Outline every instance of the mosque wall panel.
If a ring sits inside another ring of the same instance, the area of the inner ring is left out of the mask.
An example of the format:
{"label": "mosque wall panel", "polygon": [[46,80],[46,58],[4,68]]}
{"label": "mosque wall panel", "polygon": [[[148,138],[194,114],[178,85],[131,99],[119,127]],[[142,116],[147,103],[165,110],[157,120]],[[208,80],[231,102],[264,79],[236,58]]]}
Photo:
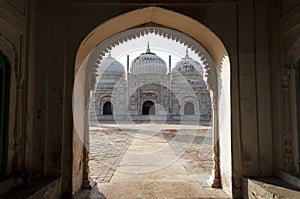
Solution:
{"label": "mosque wall panel", "polygon": [[[27,126],[25,123],[27,115],[27,97],[31,95],[26,93],[28,79],[29,69],[32,69],[31,61],[32,57],[32,53],[28,53],[31,49],[33,42],[30,38],[28,24],[31,23],[29,15],[25,15],[25,6],[28,2],[25,1],[21,2],[13,2],[1,0],[0,3],[0,32],[1,44],[0,48],[3,54],[7,57],[11,67],[10,88],[8,132],[8,141],[7,159],[6,174],[13,174],[22,171],[24,168],[26,163],[30,164],[30,155],[27,155],[30,150],[26,147],[25,142],[26,132],[25,130]],[[16,9],[21,5],[21,10]],[[31,137],[27,134],[27,138]],[[27,141],[32,141],[28,139]],[[27,154],[25,152],[27,149]]]}
{"label": "mosque wall panel", "polygon": [[256,78],[257,100],[257,104],[258,140],[257,140],[259,152],[259,174],[265,176],[269,176],[273,174],[273,156],[272,152],[273,144],[270,140],[270,137],[272,137],[271,104],[271,94],[270,71],[270,64],[269,55],[270,51],[269,46],[269,36],[270,32],[268,24],[270,19],[269,16],[269,8],[267,2],[260,1],[256,1],[255,4],[255,37],[255,58]]}
{"label": "mosque wall panel", "polygon": [[257,84],[256,79],[255,56],[255,38],[254,36],[255,32],[254,25],[255,23],[253,13],[253,2],[244,1],[239,4],[238,18],[239,16],[239,42],[238,46],[239,50],[239,64],[240,106],[240,114],[241,128],[242,142],[243,174],[247,176],[255,176],[259,175],[258,168],[259,168],[258,149],[257,141],[258,137],[258,133],[257,128],[258,128],[257,119],[257,93],[256,88]]}
{"label": "mosque wall panel", "polygon": [[[295,71],[296,63],[300,56],[300,38],[299,40],[300,30],[299,22],[300,20],[300,5],[299,1],[288,1],[281,1],[281,10],[279,18],[279,35],[278,39],[280,42],[278,45],[278,50],[280,53],[279,61],[280,65],[278,67],[277,72],[280,78],[277,77],[280,83],[280,93],[279,98],[281,103],[289,100],[290,107],[282,106],[280,111],[280,115],[273,117],[281,124],[277,138],[275,139],[277,152],[279,152],[279,157],[276,158],[276,165],[280,165],[276,169],[277,174],[281,171],[285,171],[299,173],[300,168],[299,159],[299,137],[297,119],[297,111],[295,81]],[[286,118],[289,118],[288,122]]]}

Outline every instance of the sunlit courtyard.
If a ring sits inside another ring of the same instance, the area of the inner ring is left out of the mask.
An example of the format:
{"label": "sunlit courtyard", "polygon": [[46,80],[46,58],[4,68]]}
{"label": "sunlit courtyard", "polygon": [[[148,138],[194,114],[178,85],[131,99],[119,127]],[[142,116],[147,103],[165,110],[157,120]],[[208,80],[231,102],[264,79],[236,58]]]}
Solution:
{"label": "sunlit courtyard", "polygon": [[208,188],[208,181],[212,171],[213,162],[212,159],[212,128],[208,122],[202,122],[199,126],[184,124],[174,121],[166,122],[166,124],[152,124],[148,121],[140,121],[134,125],[124,124],[116,124],[112,121],[108,122],[101,121],[92,123],[90,127],[90,160],[89,164],[90,168],[91,176],[97,184],[91,191],[84,192],[81,194],[91,194],[91,198],[194,198],[199,197],[222,198],[228,198],[221,189],[216,189]]}

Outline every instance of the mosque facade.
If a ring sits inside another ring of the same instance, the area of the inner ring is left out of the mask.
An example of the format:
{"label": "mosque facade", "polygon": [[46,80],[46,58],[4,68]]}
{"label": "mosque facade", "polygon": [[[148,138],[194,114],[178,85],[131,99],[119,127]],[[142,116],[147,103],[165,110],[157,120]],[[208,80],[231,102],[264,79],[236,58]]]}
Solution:
{"label": "mosque facade", "polygon": [[129,68],[129,56],[127,56],[127,72],[122,64],[112,57],[110,53],[99,65],[98,72],[97,84],[92,96],[92,101],[90,104],[90,120],[117,120],[115,119],[147,120],[153,117],[160,119],[171,120],[187,120],[212,121],[212,108],[210,96],[207,86],[203,78],[203,69],[200,63],[189,57],[187,49],[185,56],[171,68],[171,57],[170,55],[168,67],[164,60],[151,51],[148,44],[146,52],[135,58]]}

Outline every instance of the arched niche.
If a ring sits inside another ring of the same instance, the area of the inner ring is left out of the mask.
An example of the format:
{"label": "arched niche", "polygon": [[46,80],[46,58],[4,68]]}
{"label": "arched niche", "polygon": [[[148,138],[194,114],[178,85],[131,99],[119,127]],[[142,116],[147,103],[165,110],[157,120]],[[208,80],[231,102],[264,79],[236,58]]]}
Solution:
{"label": "arched niche", "polygon": [[194,105],[192,102],[186,102],[184,106],[184,115],[194,115],[195,114]]}
{"label": "arched niche", "polygon": [[[85,94],[85,91],[91,89],[95,78],[91,76],[85,75],[93,72],[94,68],[88,68],[98,56],[94,51],[100,43],[103,47],[102,50],[102,56],[109,50],[109,46],[113,46],[109,39],[123,32],[148,23],[153,23],[166,28],[168,32],[183,33],[178,37],[173,35],[172,39],[176,40],[183,36],[185,40],[192,40],[193,45],[188,42],[185,44],[191,47],[194,51],[204,58],[203,62],[206,68],[206,76],[209,89],[212,93],[212,100],[214,115],[214,136],[215,140],[214,151],[214,169],[211,182],[212,186],[219,186],[221,181],[221,185],[225,192],[232,196],[232,175],[231,142],[231,117],[230,84],[230,64],[228,54],[221,40],[211,31],[206,26],[195,20],[182,14],[154,6],[136,10],[120,15],[105,22],[94,29],[82,42],[77,52],[75,64],[75,81],[74,85],[77,89],[73,92],[73,99],[79,99],[75,104],[86,110],[86,114],[74,114],[74,121],[82,118],[79,131],[83,132],[88,131],[88,119],[88,102],[88,97],[80,100],[80,96],[90,96],[89,92]],[[89,145],[86,136],[87,132],[82,135],[85,146]],[[79,165],[73,165],[74,171],[78,173]],[[79,175],[78,179],[73,177],[73,182],[79,179],[84,180]],[[72,189],[76,192],[78,186]],[[156,27],[156,30],[164,28]],[[79,74],[85,74],[80,76]]]}
{"label": "arched niche", "polygon": [[283,100],[287,100],[289,97],[288,104],[284,104],[282,112],[284,118],[290,118],[290,120],[284,120],[284,127],[290,127],[291,130],[283,129],[284,134],[282,136],[281,140],[283,140],[282,145],[284,146],[283,153],[282,161],[279,165],[283,165],[281,169],[288,172],[293,173],[300,173],[300,162],[299,164],[300,156],[300,145],[299,147],[300,139],[300,79],[300,38],[293,44],[288,57],[288,64],[285,71],[282,79],[283,87]]}
{"label": "arched niche", "polygon": [[110,101],[106,101],[103,105],[103,115],[113,115],[113,107],[111,102]]}
{"label": "arched niche", "polygon": [[[21,84],[22,84],[23,78],[20,66],[17,58],[18,56],[16,49],[12,42],[7,38],[3,35],[0,34],[0,52],[6,59],[10,67],[9,83],[8,100],[9,98],[7,110],[8,114],[7,129],[7,137],[6,141],[7,149],[6,153],[7,153],[6,159],[5,174],[9,175],[14,171],[20,169],[18,163],[24,161],[18,153],[21,151],[14,151],[16,143],[16,139],[22,135],[16,130],[17,128],[21,129],[21,127],[16,126],[21,124],[21,122],[18,123],[17,120],[22,120],[22,114],[18,113],[17,109],[21,110],[21,108],[16,105],[23,100],[17,91]],[[15,116],[20,115],[17,117]]]}

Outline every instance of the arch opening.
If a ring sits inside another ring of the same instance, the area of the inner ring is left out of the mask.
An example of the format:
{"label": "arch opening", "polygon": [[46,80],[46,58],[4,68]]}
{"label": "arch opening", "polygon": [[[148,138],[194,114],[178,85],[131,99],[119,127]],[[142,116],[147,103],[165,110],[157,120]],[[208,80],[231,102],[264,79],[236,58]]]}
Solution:
{"label": "arch opening", "polygon": [[142,115],[155,115],[155,106],[154,102],[147,100],[149,101],[145,101],[143,104],[142,111]]}
{"label": "arch opening", "polygon": [[111,102],[109,101],[108,101],[104,103],[103,108],[103,115],[113,115],[113,107]]}
{"label": "arch opening", "polygon": [[[104,41],[109,37],[117,34],[136,26],[148,23],[156,23],[184,33],[193,38],[200,44],[204,46],[203,50],[206,54],[209,60],[203,60],[208,64],[207,69],[210,69],[210,74],[207,78],[209,88],[211,88],[214,115],[214,139],[216,139],[214,150],[214,169],[212,177],[212,186],[219,186],[220,178],[224,181],[223,188],[230,196],[232,192],[232,186],[231,181],[232,177],[231,164],[231,139],[230,132],[231,128],[230,123],[230,100],[230,67],[228,54],[222,42],[207,28],[198,22],[181,14],[155,7],[150,7],[126,13],[127,14],[119,16],[100,25],[86,37],[79,49],[76,57],[75,74],[76,75],[79,69],[85,71],[90,70],[87,66],[89,62],[89,59],[93,57],[92,50],[100,43]],[[220,156],[219,149],[219,144],[222,154],[228,154],[220,158],[225,160],[222,165],[219,160]],[[142,18],[137,19],[135,16],[146,12],[151,14],[147,15],[142,15]],[[104,28],[110,26],[114,24],[115,29]],[[104,47],[100,52],[107,52],[107,47]],[[221,129],[223,134],[221,138],[219,136],[219,129]],[[177,23],[178,20],[182,21],[184,25],[182,26]],[[125,18],[128,23],[126,24],[122,24]],[[219,167],[224,171],[220,174]],[[86,132],[81,136],[86,138]],[[194,48],[198,53],[200,49]],[[162,15],[171,17],[161,17],[161,15]],[[86,82],[90,82],[89,77]],[[90,94],[85,93],[85,97]],[[80,79],[84,81],[84,78]],[[104,33],[103,31],[108,31]]]}

